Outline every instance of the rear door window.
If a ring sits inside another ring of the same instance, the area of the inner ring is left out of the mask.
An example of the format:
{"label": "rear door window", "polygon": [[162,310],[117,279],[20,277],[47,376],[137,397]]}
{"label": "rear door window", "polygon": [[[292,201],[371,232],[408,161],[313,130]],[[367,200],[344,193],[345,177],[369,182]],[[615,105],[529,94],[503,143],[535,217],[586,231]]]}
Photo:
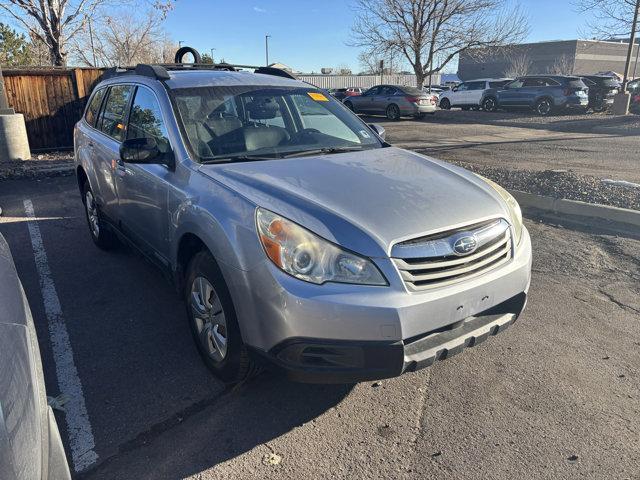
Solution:
{"label": "rear door window", "polygon": [[474,82],[470,82],[466,85],[468,85],[468,90],[472,91],[483,90],[485,89],[485,82],[483,81],[476,81]]}
{"label": "rear door window", "polygon": [[106,88],[102,88],[95,92],[91,99],[85,115],[85,119],[89,125],[94,126],[106,91]]}
{"label": "rear door window", "polygon": [[104,107],[99,118],[97,128],[104,133],[118,141],[122,141],[124,136],[124,125],[126,112],[133,89],[132,85],[115,85],[110,88]]}

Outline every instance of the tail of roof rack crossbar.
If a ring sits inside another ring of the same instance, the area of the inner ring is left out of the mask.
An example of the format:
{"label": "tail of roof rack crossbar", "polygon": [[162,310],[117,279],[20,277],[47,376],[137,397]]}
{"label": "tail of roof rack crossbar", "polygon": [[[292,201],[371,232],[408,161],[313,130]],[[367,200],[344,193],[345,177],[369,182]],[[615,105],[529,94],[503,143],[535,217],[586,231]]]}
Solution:
{"label": "tail of roof rack crossbar", "polygon": [[190,64],[183,63],[179,64],[139,64],[134,67],[114,67],[107,70],[103,75],[102,79],[106,79],[123,75],[132,74],[150,77],[161,81],[170,79],[169,70],[175,70],[188,71],[211,70],[236,71],[240,69],[253,69],[255,73],[282,77],[297,80],[296,76],[284,70],[272,67],[230,64],[226,63],[212,64]]}

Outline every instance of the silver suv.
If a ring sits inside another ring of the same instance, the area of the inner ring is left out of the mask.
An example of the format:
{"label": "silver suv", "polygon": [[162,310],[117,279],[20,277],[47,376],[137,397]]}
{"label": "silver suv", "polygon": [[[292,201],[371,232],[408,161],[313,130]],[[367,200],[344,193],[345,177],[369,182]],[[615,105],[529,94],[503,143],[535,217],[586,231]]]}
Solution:
{"label": "silver suv", "polygon": [[516,200],[501,187],[464,169],[386,144],[382,128],[366,124],[334,98],[282,71],[263,67],[249,73],[224,64],[210,69],[140,65],[134,69],[112,72],[94,90],[83,117],[75,127],[75,157],[78,181],[92,238],[100,248],[111,248],[117,240],[127,240],[170,275],[185,302],[194,337],[207,366],[228,383],[243,379],[263,365],[276,366],[294,380],[318,382],[350,382],[391,377],[431,365],[502,331],[516,319],[525,306],[531,271],[531,243]]}

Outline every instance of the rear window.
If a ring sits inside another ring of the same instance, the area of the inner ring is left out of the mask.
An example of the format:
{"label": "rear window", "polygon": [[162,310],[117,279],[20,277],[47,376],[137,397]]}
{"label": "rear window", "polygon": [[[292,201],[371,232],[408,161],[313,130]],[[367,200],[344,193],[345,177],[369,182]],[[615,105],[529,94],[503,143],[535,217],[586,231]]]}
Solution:
{"label": "rear window", "polygon": [[420,96],[423,92],[419,89],[415,87],[406,87],[402,86],[404,87],[400,87],[400,90],[405,93],[409,95],[415,95]]}
{"label": "rear window", "polygon": [[586,86],[584,82],[579,78],[570,78],[568,82],[568,86],[572,88],[585,88]]}

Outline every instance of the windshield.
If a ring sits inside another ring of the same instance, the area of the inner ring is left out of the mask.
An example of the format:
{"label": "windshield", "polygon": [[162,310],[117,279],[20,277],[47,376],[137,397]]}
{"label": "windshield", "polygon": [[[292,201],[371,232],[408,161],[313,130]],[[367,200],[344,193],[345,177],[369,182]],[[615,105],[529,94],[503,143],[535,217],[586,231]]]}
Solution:
{"label": "windshield", "polygon": [[328,153],[343,150],[360,150],[383,147],[383,144],[366,124],[335,100],[316,89],[303,88],[250,86],[230,87],[202,87],[172,90],[172,95],[191,150],[200,162],[243,160],[257,160],[265,158],[278,158],[308,151],[316,151]]}

